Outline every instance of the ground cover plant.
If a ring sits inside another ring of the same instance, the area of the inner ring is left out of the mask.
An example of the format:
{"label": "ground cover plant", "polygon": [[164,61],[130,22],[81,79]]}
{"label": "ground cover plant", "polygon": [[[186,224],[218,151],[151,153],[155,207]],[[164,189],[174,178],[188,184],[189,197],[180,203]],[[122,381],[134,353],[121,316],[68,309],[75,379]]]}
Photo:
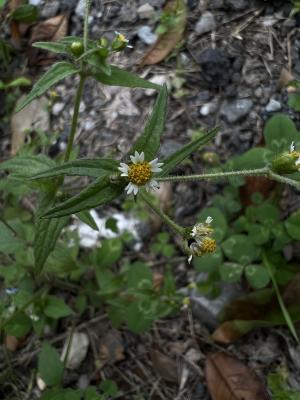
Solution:
{"label": "ground cover plant", "polygon": [[[124,327],[133,335],[149,331],[156,322],[165,317],[173,318],[184,312],[190,321],[194,292],[198,291],[213,298],[218,298],[223,283],[233,284],[239,282],[244,289],[244,296],[223,309],[222,324],[215,329],[211,338],[222,343],[230,343],[256,328],[286,325],[294,342],[300,345],[296,325],[300,318],[300,309],[291,296],[298,281],[297,263],[284,257],[287,246],[294,246],[300,237],[299,210],[283,217],[280,205],[280,189],[285,185],[296,191],[300,189],[300,137],[295,123],[285,114],[277,114],[267,121],[261,145],[221,163],[215,153],[206,153],[206,158],[213,166],[203,173],[197,171],[190,174],[179,169],[215,139],[221,128],[214,126],[196,133],[195,138],[161,158],[159,151],[165,128],[169,94],[167,86],[147,80],[112,63],[111,58],[131,48],[128,39],[117,30],[112,36],[103,35],[92,41],[89,36],[90,1],[85,1],[83,36],[65,36],[54,42],[36,41],[33,48],[58,55],[62,59],[52,63],[13,110],[20,88],[31,83],[26,77],[9,77],[4,79],[0,87],[8,96],[6,116],[19,113],[66,78],[71,78],[76,88],[67,143],[53,158],[48,153],[54,141],[40,129],[30,142],[19,147],[16,155],[1,163],[1,196],[5,205],[0,216],[0,273],[3,284],[0,327],[3,339],[6,370],[1,377],[4,396],[20,392],[9,351],[14,343],[19,347],[30,336],[38,339],[36,370],[25,390],[29,399],[36,384],[39,397],[44,400],[57,399],[99,399],[122,398],[122,388],[102,373],[103,366],[109,363],[106,358],[122,361],[124,350],[117,332]],[[84,86],[91,81],[103,90],[107,85],[156,91],[156,100],[146,122],[122,159],[109,152],[102,157],[85,158],[75,141]],[[77,230],[72,229],[72,222],[85,224],[97,232],[99,227],[91,209],[112,205],[116,202],[139,213],[148,221],[150,210],[161,228],[148,248],[152,265],[137,250],[133,258],[127,255],[135,240],[134,234],[122,231],[113,217],[107,218],[105,224],[113,236],[101,241],[101,246],[84,250]],[[104,310],[113,332],[102,346],[101,355],[96,359],[95,366],[99,384],[89,384],[79,388],[67,383],[67,371],[72,363],[76,341],[87,351],[87,338],[77,329],[84,314],[94,317],[98,310]],[[155,195],[160,185],[182,183],[202,186],[206,181],[226,184],[222,191],[211,197],[209,206],[202,210],[189,225],[181,225],[159,201]],[[222,352],[207,359],[206,377],[212,398],[218,400],[220,396],[212,383],[219,376],[218,365],[230,365],[233,371],[241,371],[252,378],[249,392],[269,399],[269,394],[258,379],[237,360]],[[172,7],[163,11],[157,33],[171,52],[181,39],[186,13],[184,2],[174,1]],[[36,6],[24,3],[7,16],[13,22],[34,22],[38,17]],[[297,399],[298,394],[287,387],[286,382],[279,373],[269,376],[269,385],[276,398],[285,395]],[[181,283],[171,266],[177,256],[187,269],[207,274],[205,280],[183,279]],[[65,345],[61,355],[47,338],[47,334],[60,328],[65,327]],[[290,79],[289,86],[296,90],[290,93],[289,104],[298,112],[298,80]],[[167,370],[170,359],[154,351],[151,356],[153,365],[163,365],[162,370]],[[170,36],[175,28],[174,20],[181,25],[176,42],[170,46]],[[29,196],[34,205],[27,211],[19,200]],[[250,187],[262,178],[265,186],[272,185],[272,190]],[[166,263],[163,274],[154,272],[152,266]],[[230,396],[228,389],[222,388],[222,396]],[[250,186],[246,201],[243,191]],[[56,96],[52,91],[49,106]],[[246,303],[251,312],[243,312]],[[11,60],[5,51],[7,64]],[[233,388],[239,398],[238,388]],[[58,132],[54,139],[61,139]]]}

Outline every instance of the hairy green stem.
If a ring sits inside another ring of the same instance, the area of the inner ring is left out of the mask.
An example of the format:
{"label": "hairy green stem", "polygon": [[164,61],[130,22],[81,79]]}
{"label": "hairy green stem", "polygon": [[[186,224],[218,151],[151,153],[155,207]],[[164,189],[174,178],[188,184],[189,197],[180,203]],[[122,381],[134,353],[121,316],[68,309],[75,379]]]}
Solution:
{"label": "hairy green stem", "polygon": [[80,103],[83,91],[85,76],[82,72],[80,75],[80,80],[75,99],[75,101],[72,120],[71,127],[70,135],[68,140],[67,147],[64,159],[64,163],[65,162],[69,161],[74,142],[74,141],[77,125],[79,113]]}
{"label": "hairy green stem", "polygon": [[88,22],[89,14],[90,10],[91,0],[86,0],[85,3],[85,10],[84,25],[83,42],[84,48],[84,52],[86,52],[88,48]]}
{"label": "hairy green stem", "polygon": [[300,182],[294,180],[286,177],[284,176],[279,175],[270,170],[269,169],[268,174],[269,179],[274,180],[281,183],[287,184],[296,188],[299,190],[300,188]]}
{"label": "hairy green stem", "polygon": [[268,168],[259,168],[261,169],[245,170],[231,171],[210,173],[204,174],[191,175],[175,176],[156,177],[157,182],[158,181],[187,181],[200,180],[218,178],[223,178],[235,176],[267,176],[268,174]]}
{"label": "hairy green stem", "polygon": [[167,215],[161,210],[161,208],[156,205],[152,200],[150,196],[146,194],[141,192],[140,195],[141,197],[154,212],[160,216],[162,220],[178,233],[183,236],[185,229],[181,227]]}
{"label": "hairy green stem", "polygon": [[276,295],[278,302],[285,320],[285,321],[298,345],[300,345],[300,341],[294,325],[293,321],[287,308],[286,307],[281,295],[280,291],[273,273],[272,266],[268,259],[267,255],[264,252],[263,257],[263,261],[266,268],[268,272],[272,282]]}

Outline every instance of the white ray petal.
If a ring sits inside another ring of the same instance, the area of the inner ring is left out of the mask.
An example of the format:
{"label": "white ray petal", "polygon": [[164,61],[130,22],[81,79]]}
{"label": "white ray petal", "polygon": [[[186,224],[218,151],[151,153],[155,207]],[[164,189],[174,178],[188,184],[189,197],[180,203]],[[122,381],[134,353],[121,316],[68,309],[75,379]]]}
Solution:
{"label": "white ray petal", "polygon": [[293,141],[290,146],[290,152],[294,152],[295,150],[295,145]]}

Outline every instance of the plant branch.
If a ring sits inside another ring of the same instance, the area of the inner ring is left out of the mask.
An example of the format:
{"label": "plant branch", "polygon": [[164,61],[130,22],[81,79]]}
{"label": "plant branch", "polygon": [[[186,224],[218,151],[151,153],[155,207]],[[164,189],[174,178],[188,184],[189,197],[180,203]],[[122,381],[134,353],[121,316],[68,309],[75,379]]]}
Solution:
{"label": "plant branch", "polygon": [[162,220],[178,233],[183,236],[185,229],[181,227],[177,224],[167,215],[162,211],[160,207],[155,204],[154,203],[149,195],[141,192],[140,195],[141,197],[154,212],[160,216]]}
{"label": "plant branch", "polygon": [[268,168],[259,168],[261,169],[245,170],[231,171],[210,173],[204,174],[190,175],[176,176],[156,177],[155,179],[158,181],[174,181],[172,182],[181,181],[191,181],[195,180],[214,179],[218,179],[235,176],[268,176]]}
{"label": "plant branch", "polygon": [[88,22],[89,14],[90,10],[91,0],[86,0],[85,3],[85,9],[84,26],[83,40],[84,48],[84,52],[86,52],[88,47]]}
{"label": "plant branch", "polygon": [[79,113],[80,103],[83,91],[85,76],[82,72],[80,75],[80,80],[75,99],[75,101],[72,120],[71,127],[70,135],[68,140],[67,147],[64,159],[64,163],[65,162],[69,161],[74,142],[74,141],[77,125]]}
{"label": "plant branch", "polygon": [[294,180],[286,177],[284,176],[279,175],[270,170],[268,172],[268,177],[272,180],[274,180],[281,183],[287,184],[296,188],[299,190],[300,188],[300,182]]}

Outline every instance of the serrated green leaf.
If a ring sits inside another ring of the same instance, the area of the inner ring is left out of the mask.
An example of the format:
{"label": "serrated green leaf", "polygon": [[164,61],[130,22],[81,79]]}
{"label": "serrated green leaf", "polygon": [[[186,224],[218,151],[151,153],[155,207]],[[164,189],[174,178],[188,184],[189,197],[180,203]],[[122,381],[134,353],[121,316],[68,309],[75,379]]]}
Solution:
{"label": "serrated green leaf", "polygon": [[35,174],[39,173],[52,167],[55,165],[55,162],[49,158],[43,155],[38,155],[34,156],[18,156],[10,159],[0,164],[0,170],[8,170],[13,178],[22,180],[26,179]]}
{"label": "serrated green leaf", "polygon": [[270,161],[272,158],[272,151],[264,147],[255,147],[246,152],[240,156],[237,156],[233,161],[233,168],[238,169],[249,169],[262,168],[266,166]]}
{"label": "serrated green leaf", "polygon": [[57,297],[52,295],[48,295],[46,299],[46,302],[44,308],[44,314],[48,317],[55,319],[57,319],[65,317],[70,315],[74,313],[73,312],[69,306],[65,303],[63,299]]}
{"label": "serrated green leaf", "polygon": [[45,50],[51,52],[61,54],[66,54],[70,53],[65,43],[57,42],[36,42],[32,44],[33,47]]}
{"label": "serrated green leaf", "polygon": [[148,120],[145,128],[141,136],[137,140],[131,149],[130,154],[132,154],[136,151],[140,152],[144,152],[146,160],[151,161],[156,155],[158,151],[160,144],[160,138],[165,126],[165,122],[167,107],[168,92],[165,85],[160,91],[152,112]]}
{"label": "serrated green leaf", "polygon": [[76,215],[81,221],[89,226],[93,229],[97,231],[99,231],[99,229],[96,223],[89,210],[85,210],[78,213]]}
{"label": "serrated green leaf", "polygon": [[80,71],[72,64],[64,61],[61,61],[51,66],[43,76],[36,82],[31,91],[20,105],[17,107],[16,112],[20,111],[33,100],[37,97],[41,96],[44,93],[52,86],[61,80],[67,77],[75,74]]}
{"label": "serrated green leaf", "polygon": [[35,5],[27,4],[23,4],[25,5],[21,5],[14,10],[10,15],[11,19],[15,21],[27,23],[31,23],[36,21],[38,17],[39,11],[38,13],[38,9]]}
{"label": "serrated green leaf", "polygon": [[5,332],[9,335],[11,335],[17,337],[23,337],[27,335],[31,329],[32,328],[32,324],[30,318],[24,313],[18,312],[9,322],[6,326],[5,328]]}
{"label": "serrated green leaf", "polygon": [[48,342],[43,344],[42,350],[38,358],[38,371],[41,377],[48,386],[55,386],[60,385],[63,374],[64,369],[58,353]]}
{"label": "serrated green leaf", "polygon": [[119,164],[117,161],[110,159],[79,159],[46,170],[41,173],[31,176],[31,180],[49,178],[62,175],[73,176],[88,176],[98,178],[101,176],[106,175],[110,172],[112,173],[117,171]]}
{"label": "serrated green leaf", "polygon": [[102,73],[108,76],[111,76],[112,72],[111,65],[106,63],[106,57],[102,57],[98,54],[97,53],[95,54],[96,53],[92,54],[88,57],[86,59],[88,64],[93,65],[91,66],[96,67],[100,74],[101,73]]}
{"label": "serrated green leaf", "polygon": [[[120,238],[115,238],[111,239],[104,240],[101,247],[96,250],[95,256],[96,266],[96,270],[98,270],[98,268],[107,268],[111,266],[119,260],[122,254],[123,248],[123,244]],[[101,272],[99,276],[101,280]]]}
{"label": "serrated green leaf", "polygon": [[20,238],[16,237],[13,233],[4,223],[0,221],[0,252],[4,253],[5,254],[15,254],[23,250],[24,250],[25,244]]}
{"label": "serrated green leaf", "polygon": [[27,86],[31,85],[31,80],[27,78],[23,77],[19,77],[19,78],[14,79],[7,84],[6,83],[5,88],[14,88],[18,87]]}
{"label": "serrated green leaf", "polygon": [[184,160],[188,157],[194,152],[207,143],[217,134],[219,128],[214,128],[203,136],[191,142],[190,142],[183,146],[179,150],[175,152],[165,159],[163,160],[164,164],[162,168],[164,170],[157,175],[159,176],[165,176],[178,165]]}
{"label": "serrated green leaf", "polygon": [[92,75],[96,80],[104,84],[114,86],[118,86],[134,88],[143,88],[148,89],[161,90],[162,86],[156,84],[148,81],[132,73],[112,65],[111,66],[111,75],[107,75],[95,70]]}
{"label": "serrated green leaf", "polygon": [[42,217],[47,218],[56,218],[72,214],[99,206],[109,202],[113,200],[117,197],[122,193],[124,189],[124,185],[111,184],[109,177],[100,177],[91,184],[86,187],[83,191],[62,203],[54,207],[45,213]]}
{"label": "serrated green leaf", "polygon": [[[36,271],[41,272],[46,261],[49,255],[53,250],[61,232],[68,220],[68,217],[63,217],[65,218],[54,219],[50,221],[39,218],[37,219],[35,236],[34,245],[35,267]],[[39,215],[53,205],[55,201],[54,194],[47,194],[42,200],[38,211],[38,215]]]}

